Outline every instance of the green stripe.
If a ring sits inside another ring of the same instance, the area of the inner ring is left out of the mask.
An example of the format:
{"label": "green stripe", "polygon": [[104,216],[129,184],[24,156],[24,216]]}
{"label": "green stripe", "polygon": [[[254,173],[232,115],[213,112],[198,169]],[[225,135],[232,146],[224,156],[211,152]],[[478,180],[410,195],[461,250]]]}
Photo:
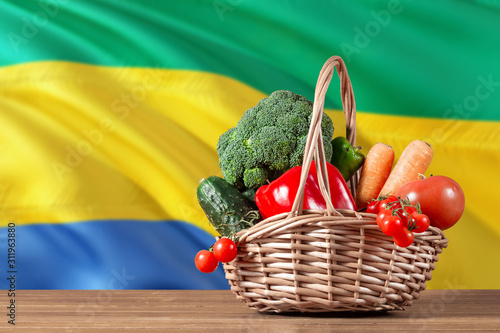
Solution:
{"label": "green stripe", "polygon": [[[314,86],[319,70],[329,56],[339,54],[346,60],[356,95],[358,109],[378,113],[437,118],[453,117],[470,120],[500,120],[500,67],[498,63],[500,52],[499,32],[500,12],[499,6],[490,1],[401,1],[342,1],[338,2],[316,1],[183,0],[179,1],[135,0],[124,1],[72,0],[20,1],[9,0],[0,2],[2,16],[0,46],[0,62],[2,66],[41,60],[64,60],[108,66],[149,67],[186,69],[214,72],[239,80],[265,93],[280,89],[289,89],[313,99]],[[330,108],[339,108],[338,83],[334,81],[326,105]]]}

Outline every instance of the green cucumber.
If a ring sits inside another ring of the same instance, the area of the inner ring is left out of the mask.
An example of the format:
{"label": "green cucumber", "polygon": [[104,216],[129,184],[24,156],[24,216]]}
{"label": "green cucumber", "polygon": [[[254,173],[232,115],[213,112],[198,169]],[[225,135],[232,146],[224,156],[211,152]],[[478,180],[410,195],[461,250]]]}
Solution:
{"label": "green cucumber", "polygon": [[254,204],[255,208],[257,209],[255,202],[256,189],[252,188],[248,188],[250,189],[241,190],[241,193]]}
{"label": "green cucumber", "polygon": [[225,237],[233,238],[236,233],[242,230],[250,227],[260,220],[260,215],[255,205],[244,195],[222,178],[215,176],[211,176],[201,181],[197,189],[197,196],[199,204],[205,213],[209,221],[218,233]]}

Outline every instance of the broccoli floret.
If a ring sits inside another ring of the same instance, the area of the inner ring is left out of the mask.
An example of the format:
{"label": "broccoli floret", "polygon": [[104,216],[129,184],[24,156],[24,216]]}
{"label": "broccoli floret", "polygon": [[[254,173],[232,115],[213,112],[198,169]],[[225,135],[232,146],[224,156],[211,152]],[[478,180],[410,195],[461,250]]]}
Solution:
{"label": "broccoli floret", "polygon": [[264,184],[269,177],[269,173],[267,169],[266,168],[258,167],[254,167],[256,168],[251,168],[245,169],[243,176],[243,182],[248,189],[256,188],[260,186],[262,184]]}
{"label": "broccoli floret", "polygon": [[[312,102],[302,96],[286,90],[274,91],[269,97],[263,99],[255,106],[247,110],[239,121],[236,127],[230,129],[220,136],[217,146],[220,167],[225,180],[232,185],[240,189],[245,188],[257,188],[276,178],[289,169],[302,164],[303,156],[312,114]],[[322,132],[326,158],[329,162],[332,155],[332,149],[331,142],[334,130],[332,122],[328,115],[323,114],[322,125]]]}

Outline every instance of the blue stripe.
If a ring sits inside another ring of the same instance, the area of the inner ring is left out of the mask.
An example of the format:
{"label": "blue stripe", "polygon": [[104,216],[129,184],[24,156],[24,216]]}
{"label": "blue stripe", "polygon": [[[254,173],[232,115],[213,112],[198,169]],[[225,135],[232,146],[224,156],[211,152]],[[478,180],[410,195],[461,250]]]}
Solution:
{"label": "blue stripe", "polygon": [[[228,289],[229,285],[225,279],[221,264],[215,273],[207,274],[199,272],[194,265],[194,257],[199,250],[206,249],[214,243],[214,237],[197,227],[185,222],[177,221],[166,221],[152,222],[128,220],[103,220],[61,224],[44,224],[24,225],[16,227],[15,249],[16,257],[15,267],[16,289]],[[0,256],[2,272],[0,272],[0,289],[9,289],[9,282],[5,277],[9,269],[4,265],[7,261],[7,228],[0,228]]]}

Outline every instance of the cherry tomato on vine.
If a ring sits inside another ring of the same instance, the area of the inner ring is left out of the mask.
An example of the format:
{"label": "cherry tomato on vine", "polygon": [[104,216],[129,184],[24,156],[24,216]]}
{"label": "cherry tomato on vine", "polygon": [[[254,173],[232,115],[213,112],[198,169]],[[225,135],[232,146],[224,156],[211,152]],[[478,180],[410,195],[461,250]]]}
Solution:
{"label": "cherry tomato on vine", "polygon": [[385,218],[387,216],[391,216],[392,214],[392,210],[383,209],[385,210],[381,210],[377,215],[376,221],[379,226]]}
{"label": "cherry tomato on vine", "polygon": [[394,243],[400,247],[407,247],[412,244],[414,240],[414,233],[406,228],[402,228],[399,233],[395,234],[393,237]]}
{"label": "cherry tomato on vine", "polygon": [[216,259],[213,253],[207,250],[202,250],[197,253],[197,254],[195,258],[195,264],[198,269],[199,270],[204,273],[210,273],[214,271],[218,266],[219,261]]}
{"label": "cherry tomato on vine", "polygon": [[414,206],[405,206],[404,209],[408,215],[412,215],[414,213],[418,213],[418,209]]}
{"label": "cherry tomato on vine", "polygon": [[379,200],[374,200],[370,202],[367,207],[367,213],[377,214],[379,211],[379,206],[381,201]]}
{"label": "cherry tomato on vine", "polygon": [[386,216],[382,221],[380,226],[383,233],[389,236],[393,236],[401,232],[401,231],[404,227],[404,225],[402,221],[398,216],[394,215],[389,215],[391,216]]}
{"label": "cherry tomato on vine", "polygon": [[423,214],[414,213],[410,215],[413,219],[414,223],[414,228],[412,231],[415,233],[421,233],[425,231],[429,228],[430,224],[430,220],[427,215]]}
{"label": "cherry tomato on vine", "polygon": [[408,218],[407,214],[402,210],[404,209],[399,209],[395,210],[395,215],[399,217],[401,220],[403,225],[407,227],[408,227]]}
{"label": "cherry tomato on vine", "polygon": [[405,221],[407,219],[411,221],[411,214],[416,213],[418,212],[416,207],[415,206],[411,206],[405,205],[403,207],[397,210],[397,212],[400,217],[404,217]]}
{"label": "cherry tomato on vine", "polygon": [[224,263],[231,262],[236,257],[237,253],[237,247],[235,243],[230,239],[226,237],[223,237],[216,241],[213,247],[213,251],[215,258],[219,261]]}
{"label": "cherry tomato on vine", "polygon": [[418,211],[417,210],[414,206],[403,206],[403,208],[396,209],[396,213],[401,219],[404,225],[408,228],[409,228],[409,226],[412,222],[411,214],[414,212]]}
{"label": "cherry tomato on vine", "polygon": [[465,197],[463,191],[457,182],[450,178],[445,176],[432,176],[424,179],[412,181],[405,184],[396,191],[396,195],[408,198],[412,204],[419,202],[422,213],[428,216],[430,220],[430,224],[443,230],[448,229],[458,222],[464,211],[465,203]]}
{"label": "cherry tomato on vine", "polygon": [[389,196],[385,199],[381,201],[378,207],[380,212],[383,209],[394,209],[401,208],[401,204],[398,197],[394,195],[390,195],[392,196]]}

